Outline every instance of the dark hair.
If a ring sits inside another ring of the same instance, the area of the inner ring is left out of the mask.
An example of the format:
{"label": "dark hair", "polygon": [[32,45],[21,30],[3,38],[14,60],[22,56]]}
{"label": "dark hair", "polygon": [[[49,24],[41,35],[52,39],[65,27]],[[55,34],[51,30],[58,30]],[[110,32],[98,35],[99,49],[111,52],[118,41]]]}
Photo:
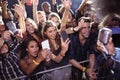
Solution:
{"label": "dark hair", "polygon": [[[50,20],[49,20],[47,21],[46,21],[43,27],[42,32],[42,33],[44,40],[47,39],[49,39],[47,35],[44,33],[46,32],[48,28],[52,27],[56,27],[56,26],[54,22]],[[57,44],[61,46],[60,44],[61,44],[60,40],[60,36],[59,33],[57,33],[56,38],[55,40]],[[52,45],[50,41],[49,40],[50,46],[52,51],[54,51],[53,45]],[[56,28],[56,29],[57,29],[58,28]]]}
{"label": "dark hair", "polygon": [[48,38],[46,34],[43,33],[46,32],[49,27],[54,27],[52,26],[56,27],[55,23],[51,20],[48,20],[48,22],[47,20],[43,26],[42,33],[44,39],[47,39]]}
{"label": "dark hair", "polygon": [[[35,31],[34,32],[38,37],[42,38],[42,34],[41,33],[38,29],[38,26],[33,19],[29,18],[25,18],[27,19],[24,21],[28,22],[34,26]],[[26,30],[28,38],[33,36],[30,35],[32,34],[27,33],[29,32],[27,31]]]}
{"label": "dark hair", "polygon": [[39,43],[36,39],[32,38],[30,38],[22,42],[21,47],[20,55],[20,59],[22,59],[28,55],[28,51],[27,53],[26,49],[31,41],[35,41],[38,45],[38,46],[40,50]]}
{"label": "dark hair", "polygon": [[41,5],[42,10],[45,5],[49,5],[51,7],[50,3],[46,1],[45,2],[44,1]]}
{"label": "dark hair", "polygon": [[101,14],[99,15],[104,17],[108,14],[114,13],[119,14],[120,14],[120,0],[92,0],[94,1],[93,6],[94,4],[95,9],[100,9],[97,11]]}

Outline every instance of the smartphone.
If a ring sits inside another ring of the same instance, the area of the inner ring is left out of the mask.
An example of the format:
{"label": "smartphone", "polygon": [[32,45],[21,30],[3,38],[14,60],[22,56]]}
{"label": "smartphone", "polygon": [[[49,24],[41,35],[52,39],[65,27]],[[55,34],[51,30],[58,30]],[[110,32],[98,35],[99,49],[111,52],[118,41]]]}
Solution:
{"label": "smartphone", "polygon": [[108,28],[102,28],[99,30],[98,39],[98,40],[104,44],[107,44],[108,42],[108,41],[112,35],[112,30]]}
{"label": "smartphone", "polygon": [[67,38],[69,38],[67,33],[65,32],[67,31],[62,31],[61,30],[60,35],[65,43],[66,39],[67,41]]}
{"label": "smartphone", "polygon": [[9,30],[10,30],[15,34],[17,31],[16,24],[12,21],[8,21],[6,24]]}
{"label": "smartphone", "polygon": [[45,40],[41,42],[42,48],[43,49],[50,49],[49,41],[47,40]]}

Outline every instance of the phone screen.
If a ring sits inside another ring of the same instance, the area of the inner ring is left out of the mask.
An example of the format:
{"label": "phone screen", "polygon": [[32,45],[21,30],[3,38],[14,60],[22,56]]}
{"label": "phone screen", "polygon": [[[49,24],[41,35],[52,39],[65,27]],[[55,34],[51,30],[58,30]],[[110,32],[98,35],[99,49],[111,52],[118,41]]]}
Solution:
{"label": "phone screen", "polygon": [[42,48],[43,49],[50,49],[49,41],[47,40],[45,40],[41,42]]}
{"label": "phone screen", "polygon": [[8,21],[6,24],[9,30],[10,30],[14,33],[16,33],[17,29],[15,23],[12,21]]}

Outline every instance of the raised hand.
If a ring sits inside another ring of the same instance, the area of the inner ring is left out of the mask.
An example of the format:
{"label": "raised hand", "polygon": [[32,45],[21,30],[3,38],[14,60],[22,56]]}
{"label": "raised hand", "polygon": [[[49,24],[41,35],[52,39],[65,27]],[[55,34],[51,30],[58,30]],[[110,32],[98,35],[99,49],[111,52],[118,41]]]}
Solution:
{"label": "raised hand", "polygon": [[84,24],[84,20],[82,18],[78,23],[77,29],[79,30],[82,29],[82,28]]}
{"label": "raised hand", "polygon": [[16,4],[14,5],[14,9],[11,10],[13,10],[20,16],[25,16],[26,12],[24,5],[22,5],[20,0],[18,0],[18,4]]}
{"label": "raised hand", "polygon": [[55,5],[56,4],[56,0],[52,0],[52,4]]}
{"label": "raised hand", "polygon": [[17,33],[15,34],[14,35],[18,41],[21,41],[23,37],[22,30],[21,29],[17,29]]}
{"label": "raised hand", "polygon": [[11,37],[12,32],[9,30],[5,31],[2,35],[1,38],[6,41],[7,40]]}
{"label": "raised hand", "polygon": [[48,60],[48,57],[50,61],[50,52],[51,54],[50,50],[46,49],[44,49],[39,52],[37,60],[42,60],[42,61],[46,59]]}
{"label": "raised hand", "polygon": [[85,3],[89,0],[82,0],[82,3]]}
{"label": "raised hand", "polygon": [[32,3],[33,1],[33,6],[37,7],[39,3],[39,0],[33,0]]}
{"label": "raised hand", "polygon": [[28,2],[26,1],[28,0],[21,0],[21,4],[23,5]]}
{"label": "raised hand", "polygon": [[1,4],[2,12],[2,16],[3,18],[8,19],[9,18],[8,11],[7,12],[8,8],[7,10],[8,2],[6,1],[1,1],[0,6]]}
{"label": "raised hand", "polygon": [[61,1],[63,4],[66,10],[70,10],[72,3],[72,1],[70,0],[61,0]]}
{"label": "raised hand", "polygon": [[70,41],[69,38],[64,42],[62,38],[61,39],[62,52],[63,53],[65,54],[68,49]]}
{"label": "raised hand", "polygon": [[102,52],[103,52],[103,47],[101,46],[104,46],[103,43],[101,43],[98,39],[97,44],[97,49]]}
{"label": "raised hand", "polygon": [[0,6],[4,9],[6,9],[8,5],[8,2],[6,1],[0,1]]}

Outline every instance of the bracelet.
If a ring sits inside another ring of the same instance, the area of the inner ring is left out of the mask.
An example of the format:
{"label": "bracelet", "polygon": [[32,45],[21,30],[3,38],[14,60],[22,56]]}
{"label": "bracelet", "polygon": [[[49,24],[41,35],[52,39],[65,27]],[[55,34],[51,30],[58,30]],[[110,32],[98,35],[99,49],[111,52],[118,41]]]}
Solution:
{"label": "bracelet", "polygon": [[33,63],[37,65],[39,65],[39,63],[34,60],[33,59]]}
{"label": "bracelet", "polygon": [[76,30],[77,29],[73,28],[73,31],[76,32]]}
{"label": "bracelet", "polygon": [[83,67],[82,71],[85,72],[86,71],[86,67]]}
{"label": "bracelet", "polygon": [[76,32],[72,26],[71,30],[74,32]]}

